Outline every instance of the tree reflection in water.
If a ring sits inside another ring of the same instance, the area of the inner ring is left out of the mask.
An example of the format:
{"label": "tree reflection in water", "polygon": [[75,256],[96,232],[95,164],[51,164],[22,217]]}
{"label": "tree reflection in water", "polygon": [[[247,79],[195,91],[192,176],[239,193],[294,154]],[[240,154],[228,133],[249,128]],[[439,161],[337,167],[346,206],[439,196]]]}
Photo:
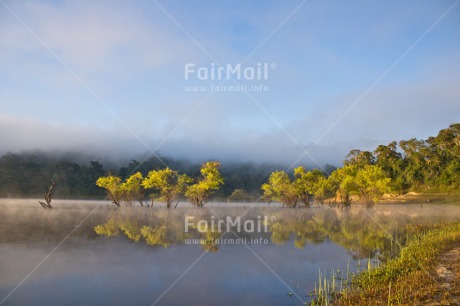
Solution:
{"label": "tree reflection in water", "polygon": [[[425,223],[430,222],[427,216],[414,217],[402,213],[385,215],[376,211],[357,209],[347,210],[339,209],[323,208],[307,210],[293,209],[261,209],[244,216],[244,220],[260,220],[261,216],[266,217],[268,233],[252,233],[238,232],[239,237],[258,238],[262,236],[268,238],[273,245],[281,245],[293,239],[296,248],[304,248],[309,244],[319,244],[327,241],[331,241],[347,249],[354,258],[377,258],[381,260],[393,256],[407,240],[406,229],[406,223]],[[142,241],[151,246],[160,246],[166,248],[172,245],[184,244],[187,239],[193,239],[205,250],[215,252],[219,249],[218,241],[225,233],[225,228],[219,233],[216,223],[219,219],[209,210],[140,210],[133,214],[131,210],[117,210],[109,215],[105,223],[95,226],[94,230],[97,234],[109,237],[113,236],[122,235],[135,242]],[[243,214],[244,210],[224,210],[221,217],[224,221],[227,216],[236,217]],[[185,216],[193,216],[195,223],[185,232]],[[199,220],[207,221],[208,227],[200,225]]]}
{"label": "tree reflection in water", "polygon": [[[96,234],[110,237],[122,234],[129,239],[136,242],[142,239],[150,246],[161,246],[166,248],[174,244],[184,243],[185,239],[198,239],[204,250],[215,252],[218,250],[216,240],[220,238],[223,233],[219,233],[216,226],[200,227],[198,230],[198,220],[211,220],[211,215],[207,215],[202,212],[192,211],[188,211],[186,214],[176,213],[169,210],[153,210],[145,214],[132,215],[130,211],[119,210],[111,214],[104,224],[98,225],[94,228]],[[195,220],[194,225],[190,226],[186,233],[184,224],[185,216],[193,216]]]}
{"label": "tree reflection in water", "polygon": [[406,215],[391,216],[387,216],[363,210],[320,209],[312,213],[305,213],[300,214],[289,211],[282,211],[275,215],[277,220],[270,224],[271,237],[271,241],[276,244],[282,244],[293,238],[295,247],[304,248],[307,243],[318,244],[328,240],[344,247],[352,254],[354,258],[370,258],[379,257],[379,259],[383,259],[396,253],[399,247],[404,244],[407,238],[406,234],[405,225],[409,220],[416,221]]}

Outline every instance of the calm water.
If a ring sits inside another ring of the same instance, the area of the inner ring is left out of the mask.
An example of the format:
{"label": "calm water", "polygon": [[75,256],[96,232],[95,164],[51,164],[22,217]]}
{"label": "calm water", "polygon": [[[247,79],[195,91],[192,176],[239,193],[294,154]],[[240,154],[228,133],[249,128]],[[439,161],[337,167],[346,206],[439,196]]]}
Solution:
{"label": "calm water", "polygon": [[[443,220],[460,220],[460,205],[405,205],[380,206],[372,211],[356,207],[349,212],[328,207],[305,209],[285,209],[262,205],[249,209],[250,203],[231,208],[226,204],[216,204],[207,209],[193,209],[184,205],[176,209],[131,207],[118,209],[104,202],[66,201],[54,201],[55,210],[43,210],[35,200],[0,200],[0,300],[5,305],[253,305],[300,305],[309,299],[309,292],[314,290],[320,270],[329,276],[331,271],[352,272],[367,266],[367,261],[376,262],[392,255],[406,240],[406,223],[428,223]],[[221,219],[221,232],[217,229]],[[238,215],[241,227],[237,226]],[[226,227],[228,219],[232,224]]]}

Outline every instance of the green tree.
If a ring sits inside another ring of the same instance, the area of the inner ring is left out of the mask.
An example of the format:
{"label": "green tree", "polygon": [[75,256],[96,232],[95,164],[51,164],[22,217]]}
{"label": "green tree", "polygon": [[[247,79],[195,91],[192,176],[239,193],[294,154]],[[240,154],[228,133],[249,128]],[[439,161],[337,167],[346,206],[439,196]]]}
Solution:
{"label": "green tree", "polygon": [[325,179],[324,174],[320,170],[314,169],[311,171],[305,171],[304,167],[301,166],[294,169],[294,173],[295,179],[293,183],[296,190],[299,198],[306,207],[310,207],[310,199],[311,195],[314,195],[319,187],[319,182]]}
{"label": "green tree", "polygon": [[96,184],[98,186],[105,189],[107,193],[107,195],[112,201],[116,206],[120,206],[120,202],[122,198],[121,182],[121,178],[117,176],[110,174],[106,175],[108,176],[104,176],[97,179]]}
{"label": "green tree", "polygon": [[270,176],[267,183],[263,184],[261,187],[264,193],[264,198],[270,202],[273,201],[278,201],[285,205],[289,207],[296,207],[299,199],[298,191],[294,185],[291,181],[288,175],[283,171],[274,171]]}
{"label": "green tree", "polygon": [[373,165],[369,165],[357,171],[356,176],[355,175],[352,189],[352,193],[357,194],[365,203],[368,208],[370,208],[386,193],[390,192],[390,183],[391,179],[387,177],[381,167]]}
{"label": "green tree", "polygon": [[155,193],[152,196],[152,205],[155,198],[156,199],[166,203],[168,209],[173,203],[176,202],[175,207],[179,202],[181,194],[185,191],[188,184],[191,183],[191,179],[185,174],[180,175],[177,171],[172,170],[168,168],[161,170],[154,170],[149,172],[147,176],[142,183],[143,187],[147,189],[154,189]]}
{"label": "green tree", "polygon": [[436,137],[430,137],[428,140],[429,143],[436,145],[439,149],[443,151],[448,155],[452,157],[460,158],[460,123],[456,123],[458,124],[453,124],[449,126],[449,128],[441,130]]}
{"label": "green tree", "polygon": [[137,200],[143,207],[144,189],[142,185],[143,181],[143,176],[139,171],[133,174],[122,183],[120,187],[122,198],[125,202],[127,206],[132,206],[132,203]]}
{"label": "green tree", "polygon": [[429,146],[429,153],[427,157],[427,161],[429,170],[429,175],[426,179],[433,185],[444,191],[449,189],[454,190],[460,186],[460,124],[452,124],[446,129],[441,130],[436,137],[432,137],[428,138],[427,143]]}
{"label": "green tree", "polygon": [[385,173],[387,177],[391,178],[392,189],[399,193],[403,192],[408,186],[404,179],[403,175],[404,169],[404,162],[401,153],[397,151],[397,143],[394,141],[387,145],[379,145],[374,152],[375,160],[375,165],[380,166]]}
{"label": "green tree", "polygon": [[336,192],[336,198],[338,197],[342,207],[350,207],[352,201],[351,196],[355,188],[354,180],[358,169],[356,165],[348,165],[337,169],[333,172],[329,178],[331,185]]}
{"label": "green tree", "polygon": [[428,171],[427,158],[426,159],[427,147],[425,140],[418,140],[414,138],[413,139],[400,141],[399,144],[404,153],[403,155],[404,163],[404,169],[403,176],[405,181],[414,189],[420,189],[420,187],[426,183],[426,179]]}
{"label": "green tree", "polygon": [[191,203],[199,207],[203,207],[208,200],[213,191],[218,190],[223,183],[224,183],[224,179],[219,171],[220,163],[211,161],[213,162],[207,162],[202,165],[200,172],[202,176],[197,182],[187,187],[186,190],[185,195]]}
{"label": "green tree", "polygon": [[323,177],[319,178],[315,185],[314,196],[314,198],[315,202],[322,205],[327,198],[331,198],[334,197],[334,188],[331,180],[327,179],[324,175]]}
{"label": "green tree", "polygon": [[374,164],[375,160],[375,159],[372,153],[368,151],[355,150],[351,150],[345,158],[344,163],[344,165],[351,165],[359,167],[357,168],[362,168],[365,166]]}

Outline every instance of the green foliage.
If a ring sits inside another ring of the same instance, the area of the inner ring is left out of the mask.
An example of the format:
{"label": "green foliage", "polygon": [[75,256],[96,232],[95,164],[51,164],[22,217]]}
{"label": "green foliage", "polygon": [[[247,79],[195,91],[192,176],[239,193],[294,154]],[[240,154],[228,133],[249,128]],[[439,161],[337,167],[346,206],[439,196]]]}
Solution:
{"label": "green foliage", "polygon": [[203,164],[200,171],[203,178],[201,182],[205,182],[207,186],[210,190],[216,190],[223,184],[224,180],[220,172],[219,171],[220,164],[221,163],[212,161],[213,162],[207,162]]}
{"label": "green foliage", "polygon": [[269,201],[278,201],[289,207],[295,207],[299,205],[306,207],[310,207],[311,198],[313,195],[316,202],[322,204],[326,196],[331,194],[331,185],[327,183],[327,179],[320,170],[314,169],[311,171],[305,171],[304,167],[301,166],[294,169],[294,178],[292,181],[284,171],[276,171],[272,173],[268,180],[268,182],[262,185],[265,199]]}
{"label": "green foliage", "polygon": [[185,174],[180,175],[177,171],[172,170],[169,168],[165,168],[167,169],[150,171],[148,175],[142,183],[143,187],[147,189],[153,189],[157,192],[152,195],[152,203],[154,199],[167,203],[166,204],[169,209],[172,203],[177,201],[176,206],[180,198],[180,195],[184,192],[188,184],[191,183],[191,179]]}
{"label": "green foliage", "polygon": [[354,188],[353,192],[359,196],[366,204],[368,208],[372,207],[384,194],[391,191],[390,187],[390,183],[391,179],[386,176],[383,170],[378,166],[372,165],[365,166],[357,172],[354,178]]}
{"label": "green foliage", "polygon": [[269,201],[278,201],[285,205],[289,207],[296,207],[299,199],[298,192],[295,187],[292,183],[288,175],[283,171],[276,171],[271,174],[267,183],[263,184],[261,188],[263,189],[265,199]]}
{"label": "green foliage", "polygon": [[98,177],[102,176],[106,172],[100,162],[87,160],[85,163],[80,164],[74,161],[73,156],[67,156],[57,157],[51,154],[47,154],[38,152],[32,153],[8,153],[0,157],[0,197],[41,197],[44,190],[48,189],[50,178],[56,182],[56,187],[53,191],[53,197],[58,198],[69,197],[76,198],[92,197],[103,198],[104,192],[94,184]]}
{"label": "green foliage", "polygon": [[363,165],[361,166],[349,164],[342,168],[336,169],[331,175],[328,180],[328,184],[332,185],[332,189],[336,190],[336,195],[339,199],[343,207],[350,207],[352,200],[350,195],[357,195],[366,204],[368,208],[372,207],[384,194],[390,192],[391,190],[390,186],[391,180],[386,174],[381,167],[374,165]]}
{"label": "green foliage", "polygon": [[403,172],[403,177],[409,186],[411,186],[415,189],[419,189],[423,185],[429,169],[427,157],[428,149],[426,145],[426,142],[422,140],[418,140],[414,138],[406,141],[400,141],[399,145],[404,152],[404,159],[405,166]]}
{"label": "green foliage", "polygon": [[449,191],[458,189],[460,186],[460,124],[452,124],[449,128],[441,130],[436,137],[431,137],[426,140],[411,139],[406,141],[400,141],[399,145],[403,152],[402,161],[403,159],[403,170],[400,178],[410,189],[418,191]]}
{"label": "green foliage", "polygon": [[[370,165],[378,165],[391,181],[390,186],[393,192],[400,194],[410,191],[425,192],[457,192],[460,188],[460,124],[456,123],[439,132],[437,136],[424,140],[410,139],[378,146],[373,152],[357,150],[352,150],[344,160],[345,166],[354,166],[360,169]],[[102,198],[104,191],[93,183],[108,171],[100,162],[73,154],[58,156],[38,152],[17,154],[8,153],[0,157],[0,197],[40,197],[48,187],[49,180],[54,179],[57,187],[53,190],[55,198]],[[213,190],[219,197],[228,197],[235,189],[242,189],[251,194],[257,194],[262,184],[267,182],[272,172],[283,167],[275,164],[229,163],[222,166],[222,177],[225,177],[225,185]],[[304,188],[296,205],[303,204],[313,196],[316,203],[322,203],[329,198],[342,199],[348,204],[346,189],[348,178],[343,182],[334,177],[329,177],[327,181],[320,180],[317,187],[313,187],[316,191],[307,191],[305,185],[296,188]],[[151,171],[161,169],[163,163],[156,157],[152,157],[142,163],[132,159],[128,164],[112,171],[113,175],[123,179],[136,170],[145,176]],[[160,158],[176,171],[195,177],[199,175],[200,165],[165,157]],[[125,181],[123,189],[132,187],[135,191],[128,195],[126,204],[136,200],[141,190],[127,185]],[[207,195],[205,186],[195,186],[189,193],[201,194],[197,199]],[[327,172],[333,172],[331,166],[326,166]],[[133,184],[138,186],[137,178],[133,178]],[[266,197],[272,198],[269,190]],[[293,192],[286,190],[286,195]]]}
{"label": "green foliage", "polygon": [[140,172],[136,172],[128,178],[121,184],[120,189],[122,197],[125,202],[127,206],[132,206],[133,201],[137,200],[143,206],[144,189],[143,188],[143,177]]}
{"label": "green foliage", "polygon": [[328,197],[329,198],[333,198],[335,194],[334,187],[332,181],[328,179],[325,177],[321,177],[321,179],[320,177],[315,185],[314,196],[314,198],[315,202],[322,205]]}
{"label": "green foliage", "polygon": [[323,183],[326,179],[324,174],[320,170],[314,169],[311,171],[305,171],[304,167],[301,166],[294,169],[294,173],[295,179],[293,183],[298,195],[304,206],[310,206],[310,199],[311,195],[315,195],[315,200],[322,204],[325,199],[321,197],[322,193],[327,194],[327,186]]}
{"label": "green foliage", "polygon": [[374,164],[375,158],[371,152],[367,151],[355,150],[351,150],[347,156],[346,156],[344,161],[344,165],[350,165],[355,166],[360,169],[361,168],[365,167],[365,166]]}
{"label": "green foliage", "polygon": [[109,198],[110,198],[115,205],[120,206],[120,201],[121,201],[123,197],[123,193],[121,187],[121,178],[117,176],[110,174],[106,175],[108,176],[104,176],[97,179],[96,184],[97,186],[105,189]]}
{"label": "green foliage", "polygon": [[[417,233],[410,240],[401,250],[399,256],[390,260],[375,268],[363,272],[352,279],[351,286],[341,292],[340,297],[334,304],[341,305],[396,304],[426,304],[426,290],[430,288],[430,282],[437,283],[437,278],[427,277],[434,269],[438,263],[439,255],[457,245],[460,240],[460,223],[456,222],[448,224],[439,224],[428,230],[424,229]],[[437,292],[428,292],[428,296],[432,299],[432,295]],[[391,288],[391,296],[388,295],[389,289],[387,288]]]}
{"label": "green foliage", "polygon": [[122,200],[126,206],[132,206],[133,201],[137,200],[142,206],[144,191],[142,186],[143,178],[141,173],[137,172],[129,177],[122,184],[121,178],[112,174],[108,174],[97,179],[96,184],[97,186],[105,189],[108,197],[110,198],[115,205],[120,206]]}
{"label": "green foliage", "polygon": [[184,192],[191,202],[197,206],[202,207],[208,199],[209,195],[223,184],[223,178],[219,172],[218,167],[221,165],[217,162],[209,162],[202,165],[201,173],[203,177],[194,184],[189,186],[193,180],[185,174],[180,174],[176,171],[167,168],[162,170],[154,170],[149,172],[148,176],[144,179],[141,173],[137,172],[121,183],[121,178],[111,174],[101,177],[96,181],[96,185],[102,188],[106,189],[107,194],[116,206],[120,206],[120,201],[124,201],[127,206],[131,206],[134,200],[138,200],[143,207],[144,189],[152,189],[156,192],[152,196],[152,203],[154,199],[163,201],[167,204],[167,208],[171,207],[172,203],[176,202],[176,207],[181,195]]}
{"label": "green foliage", "polygon": [[[151,170],[164,169],[162,162],[156,157],[149,158],[142,163],[134,159],[125,165],[119,165],[108,162],[109,167],[99,161],[95,161],[86,156],[71,153],[57,156],[52,153],[32,152],[34,153],[8,153],[0,157],[0,197],[30,197],[37,198],[43,196],[43,191],[48,188],[50,179],[56,181],[56,187],[53,191],[54,199],[67,198],[76,199],[80,198],[101,199],[105,196],[104,190],[95,185],[96,180],[100,177],[105,175],[109,170],[115,175],[123,179],[135,172],[140,172],[145,178]],[[260,187],[268,178],[272,171],[281,167],[277,164],[266,163],[258,164],[250,162],[238,163],[227,162],[219,169],[225,179],[225,183],[220,189],[215,191],[215,196],[226,198],[236,189],[243,189],[251,194],[256,194],[260,191]],[[192,177],[199,176],[201,164],[183,160],[162,156],[161,160],[174,170]]]}
{"label": "green foliage", "polygon": [[219,171],[220,163],[218,162],[208,162],[203,164],[200,171],[202,176],[197,182],[187,187],[186,190],[185,195],[191,203],[199,207],[203,207],[208,200],[209,196],[223,184],[224,180],[222,176]]}
{"label": "green foliage", "polygon": [[343,207],[349,207],[352,201],[351,197],[352,193],[356,190],[355,182],[354,180],[358,170],[358,166],[354,165],[348,165],[337,169],[333,172],[329,178],[330,183],[334,190],[336,190],[336,198],[338,198],[340,202]]}
{"label": "green foliage", "polygon": [[373,153],[367,151],[353,150],[348,154],[344,162],[345,165],[352,165],[360,169],[370,165],[376,165],[380,167],[387,178],[390,178],[390,186],[393,191],[397,193],[403,193],[409,190],[428,192],[427,191],[452,191],[460,189],[460,124],[452,124],[446,129],[441,130],[436,137],[430,137],[426,140],[411,139],[399,141],[399,148],[397,142],[392,142],[386,146],[381,144]]}
{"label": "green foliage", "polygon": [[392,142],[388,145],[379,145],[374,152],[375,160],[375,165],[379,166],[391,180],[391,185],[393,190],[400,192],[406,188],[407,188],[407,184],[403,178],[402,175],[404,168],[404,162],[402,158],[402,154],[397,151],[397,142]]}
{"label": "green foliage", "polygon": [[351,202],[350,195],[357,194],[370,208],[386,192],[403,193],[409,190],[422,191],[432,191],[437,192],[458,190],[460,186],[460,124],[452,124],[449,128],[441,130],[436,137],[431,137],[426,140],[418,140],[414,138],[409,140],[403,140],[399,142],[399,148],[395,141],[386,146],[381,144],[373,153],[367,151],[353,150],[348,154],[344,162],[344,167],[335,171],[329,178],[334,189],[336,189],[342,205],[349,206]]}

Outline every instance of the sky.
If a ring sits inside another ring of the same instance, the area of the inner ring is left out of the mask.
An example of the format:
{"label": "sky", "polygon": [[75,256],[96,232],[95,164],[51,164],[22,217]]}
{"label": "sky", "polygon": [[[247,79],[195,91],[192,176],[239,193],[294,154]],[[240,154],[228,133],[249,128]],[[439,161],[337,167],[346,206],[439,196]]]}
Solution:
{"label": "sky", "polygon": [[[36,1],[0,0],[0,153],[28,150],[58,150],[117,156],[142,158],[152,153],[195,160],[211,159],[317,165],[339,164],[348,151],[355,148],[366,150],[396,140],[434,136],[441,129],[460,121],[460,4],[454,0],[410,1],[244,1],[240,0],[208,1],[147,0],[133,1]],[[219,69],[223,71],[220,79],[216,76]]]}

